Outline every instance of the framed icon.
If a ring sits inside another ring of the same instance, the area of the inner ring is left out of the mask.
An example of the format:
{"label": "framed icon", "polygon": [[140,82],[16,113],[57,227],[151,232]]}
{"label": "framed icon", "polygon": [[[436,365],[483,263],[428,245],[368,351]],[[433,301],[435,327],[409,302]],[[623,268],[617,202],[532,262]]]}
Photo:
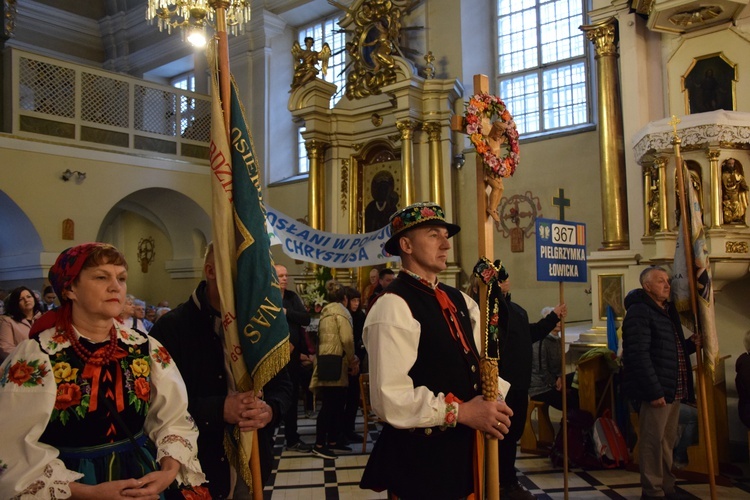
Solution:
{"label": "framed icon", "polygon": [[716,53],[695,58],[682,78],[682,86],[686,96],[686,112],[690,114],[720,110],[736,110],[736,97],[737,65],[728,60],[722,53]]}
{"label": "framed icon", "polygon": [[623,299],[624,297],[624,276],[621,274],[601,274],[598,276],[599,306],[599,317],[603,320],[607,320],[607,304],[613,308],[616,320],[622,320],[624,316],[625,311]]}

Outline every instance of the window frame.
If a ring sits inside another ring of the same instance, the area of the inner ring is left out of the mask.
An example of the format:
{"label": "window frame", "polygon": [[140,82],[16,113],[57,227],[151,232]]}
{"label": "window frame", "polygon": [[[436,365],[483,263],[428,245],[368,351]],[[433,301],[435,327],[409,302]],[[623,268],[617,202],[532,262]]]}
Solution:
{"label": "window frame", "polygon": [[[495,77],[494,87],[499,97],[505,101],[510,100],[500,93],[501,83],[506,80],[510,80],[526,75],[536,75],[538,83],[537,95],[538,109],[538,130],[531,132],[522,132],[520,137],[523,141],[545,139],[554,136],[562,136],[596,129],[596,104],[594,100],[594,90],[596,82],[596,75],[592,73],[593,63],[593,52],[590,41],[586,39],[585,33],[581,31],[583,54],[547,62],[542,62],[543,41],[540,0],[535,0],[536,22],[536,37],[537,65],[529,68],[510,71],[505,73],[501,73],[500,64],[500,35],[499,31],[500,9],[500,0],[496,0],[493,4],[494,13],[493,20],[493,30],[495,37],[494,51]],[[585,95],[586,117],[584,122],[575,124],[552,128],[545,128],[545,112],[556,109],[545,107],[544,98],[544,76],[545,72],[555,68],[573,67],[577,62],[583,63],[583,69],[585,77]],[[585,24],[586,17],[591,8],[590,0],[580,0],[582,9],[581,18],[581,25]],[[509,106],[512,114],[514,110]]]}
{"label": "window frame", "polygon": [[[331,98],[330,106],[331,110],[345,94],[346,86],[346,73],[336,78],[336,73],[342,72],[346,67],[347,62],[346,44],[346,33],[337,33],[329,27],[338,25],[340,14],[334,14],[319,19],[304,26],[297,28],[296,39],[303,47],[305,37],[312,37],[314,41],[313,49],[321,50],[323,43],[329,43],[332,53],[329,63],[332,63],[335,58],[334,54],[340,54],[343,62],[335,65],[329,65],[327,75],[318,75],[328,82],[337,85],[337,91]],[[305,143],[302,133],[305,129],[305,124],[297,125],[298,135],[297,145],[298,151],[298,159],[295,177],[309,175],[309,159],[305,153],[305,157],[301,156],[302,151],[306,151]],[[330,37],[335,35],[341,37],[340,47],[330,41]]]}

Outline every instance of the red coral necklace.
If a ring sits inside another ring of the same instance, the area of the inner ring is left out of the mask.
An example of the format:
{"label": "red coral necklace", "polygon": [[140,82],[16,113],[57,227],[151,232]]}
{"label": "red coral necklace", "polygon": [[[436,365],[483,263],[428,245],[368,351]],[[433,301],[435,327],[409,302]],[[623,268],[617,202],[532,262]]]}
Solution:
{"label": "red coral necklace", "polygon": [[70,342],[72,347],[75,352],[86,364],[90,364],[98,366],[103,366],[108,364],[113,358],[114,353],[117,348],[117,333],[114,324],[110,331],[110,340],[108,345],[104,348],[100,349],[93,353],[84,347],[71,328],[65,332],[65,338]]}

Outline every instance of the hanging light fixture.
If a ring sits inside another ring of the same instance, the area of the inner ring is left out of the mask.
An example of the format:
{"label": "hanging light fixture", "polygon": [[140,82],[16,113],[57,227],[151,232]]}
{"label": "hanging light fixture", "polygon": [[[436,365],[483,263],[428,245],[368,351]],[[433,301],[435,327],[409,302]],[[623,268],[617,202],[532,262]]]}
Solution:
{"label": "hanging light fixture", "polygon": [[183,28],[183,38],[187,32],[188,38],[197,36],[198,32],[205,32],[206,25],[214,26],[215,9],[223,7],[226,12],[227,33],[237,36],[244,33],[245,24],[250,20],[251,0],[148,0],[146,19],[151,23],[157,20],[160,31],[167,30],[170,35],[173,28]]}

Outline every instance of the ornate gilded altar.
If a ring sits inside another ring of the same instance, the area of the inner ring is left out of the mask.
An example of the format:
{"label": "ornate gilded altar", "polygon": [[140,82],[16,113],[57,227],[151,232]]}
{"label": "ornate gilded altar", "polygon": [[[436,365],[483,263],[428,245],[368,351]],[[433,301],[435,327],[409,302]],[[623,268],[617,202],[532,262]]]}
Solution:
{"label": "ornate gilded altar", "polygon": [[[711,259],[714,290],[720,290],[725,283],[738,279],[747,273],[750,260],[750,229],[747,224],[747,206],[748,190],[744,171],[750,167],[750,113],[720,110],[683,116],[677,131],[682,141],[682,156],[700,196]],[[644,229],[642,241],[645,247],[643,258],[646,262],[669,263],[673,258],[678,214],[674,175],[675,169],[671,127],[667,118],[651,123],[636,134],[633,148],[636,160],[642,169]]]}

